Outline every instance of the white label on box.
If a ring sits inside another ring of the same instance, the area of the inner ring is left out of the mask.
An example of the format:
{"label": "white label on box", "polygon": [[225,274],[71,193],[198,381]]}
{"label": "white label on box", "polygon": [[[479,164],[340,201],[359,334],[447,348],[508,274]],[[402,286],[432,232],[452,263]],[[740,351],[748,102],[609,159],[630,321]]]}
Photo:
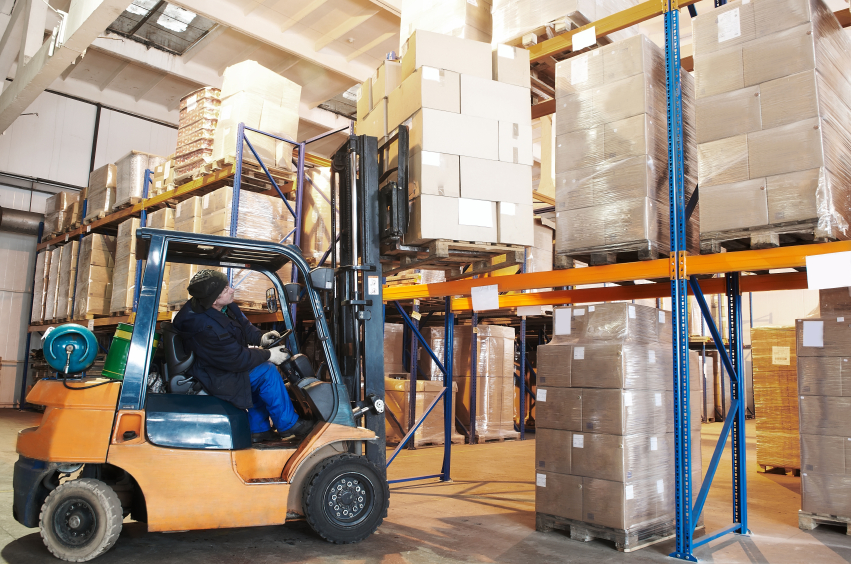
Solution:
{"label": "white label on box", "polygon": [[65,242],[68,242],[69,240],[69,234],[66,233],[65,236]]}
{"label": "white label on box", "polygon": [[837,317],[837,322],[840,323],[844,322],[845,320],[845,318],[843,317]]}
{"label": "white label on box", "polygon": [[209,200],[210,194],[207,194],[202,197],[202,207],[203,209],[207,209],[209,205]]}
{"label": "white label on box", "polygon": [[502,44],[498,46],[497,52],[499,57],[510,59],[514,59],[515,55],[514,48],[508,45],[502,45]]}
{"label": "white label on box", "polygon": [[634,497],[634,486],[632,485],[625,485],[625,499],[628,500],[632,500]]}
{"label": "white label on box", "polygon": [[493,227],[492,221],[491,206],[492,202],[489,201],[460,198],[458,200],[459,212],[458,221],[460,225],[474,226],[488,228]]}
{"label": "white label on box", "polygon": [[197,94],[193,94],[193,95],[186,99],[187,106],[191,104],[195,104],[195,103],[197,99]]}
{"label": "white label on box", "polygon": [[629,306],[628,307],[628,317],[632,319],[636,319],[636,311],[635,306],[631,305]]}
{"label": "white label on box", "polygon": [[656,451],[658,447],[658,444],[657,437],[650,437],[650,450],[652,451]]}
{"label": "white label on box", "polygon": [[547,390],[538,388],[536,391],[536,401],[541,402],[546,402],[547,394]]}
{"label": "white label on box", "polygon": [[558,308],[554,310],[554,335],[571,335],[571,308]]}
{"label": "white label on box", "polygon": [[421,164],[424,166],[428,166],[441,167],[441,154],[439,153],[427,151],[421,151]]}
{"label": "white label on box", "polygon": [[521,317],[532,316],[539,316],[543,314],[542,306],[518,306],[516,312],[516,314]]}
{"label": "white label on box", "polygon": [[87,327],[90,331],[93,331],[94,327],[94,321],[95,320],[92,319],[88,320]]}
{"label": "white label on box", "polygon": [[731,40],[741,35],[739,8],[737,7],[718,16],[717,20],[718,26],[718,43],[722,43],[726,41]]}
{"label": "white label on box", "polygon": [[595,306],[589,306],[588,309],[589,314],[590,312],[594,312],[595,310]]}
{"label": "white label on box", "polygon": [[659,322],[664,324],[666,321],[665,311],[660,311],[658,312],[659,318]]}
{"label": "white label on box", "polygon": [[87,233],[91,231],[91,225],[87,225],[86,227],[86,231]]}
{"label": "white label on box", "polygon": [[648,352],[648,359],[650,364],[655,364],[656,361],[655,352],[656,351],[650,350]]}
{"label": "white label on box", "polygon": [[660,393],[655,393],[655,405],[658,406],[662,406],[662,394]]}
{"label": "white label on box", "polygon": [[808,289],[817,290],[851,286],[851,251],[810,256],[806,257]]}
{"label": "white label on box", "polygon": [[472,288],[471,294],[473,310],[477,311],[499,309],[499,302],[498,285],[490,285]]}
{"label": "white label on box", "polygon": [[571,60],[571,84],[576,84],[588,81],[588,55],[584,55]]}
{"label": "white label on box", "polygon": [[776,346],[772,346],[772,364],[777,365],[783,365],[788,366],[791,364],[790,359],[790,347]]}
{"label": "white label on box", "polygon": [[580,434],[574,434],[573,437],[573,447],[576,448],[584,448],[584,435]]}
{"label": "white label on box", "polygon": [[546,487],[546,474],[536,473],[536,486],[542,487]]}
{"label": "white label on box", "polygon": [[501,215],[505,215],[516,216],[516,204],[507,202],[502,202],[498,205],[500,205],[500,211]]}
{"label": "white label on box", "polygon": [[440,70],[436,68],[424,66],[422,68],[422,77],[424,80],[439,81],[441,80]]}
{"label": "white label on box", "polygon": [[824,325],[824,321],[803,321],[803,347],[814,347],[821,348],[824,346],[823,341]]}
{"label": "white label on box", "polygon": [[232,111],[232,107],[231,103],[226,105],[222,106],[220,112],[220,119],[222,120],[226,120],[230,119]]}
{"label": "white label on box", "polygon": [[584,358],[584,347],[582,347],[576,346],[578,347],[574,347],[574,353],[573,358],[577,360],[583,360]]}
{"label": "white label on box", "polygon": [[664,480],[660,479],[658,480],[657,481],[657,492],[661,494],[662,493],[664,493]]}
{"label": "white label on box", "polygon": [[632,398],[632,393],[629,391],[625,391],[623,395],[623,399],[624,405],[625,407],[629,407],[633,405]]}
{"label": "white label on box", "polygon": [[377,276],[367,276],[368,284],[367,293],[370,295],[378,295],[380,290],[379,277]]}
{"label": "white label on box", "polygon": [[592,26],[587,29],[573,35],[572,40],[572,46],[571,48],[573,52],[595,45],[597,42],[595,28],[595,26]]}
{"label": "white label on box", "polygon": [[193,100],[193,102],[189,104],[188,103],[186,108],[187,112],[190,112],[194,110],[197,106],[197,105]]}

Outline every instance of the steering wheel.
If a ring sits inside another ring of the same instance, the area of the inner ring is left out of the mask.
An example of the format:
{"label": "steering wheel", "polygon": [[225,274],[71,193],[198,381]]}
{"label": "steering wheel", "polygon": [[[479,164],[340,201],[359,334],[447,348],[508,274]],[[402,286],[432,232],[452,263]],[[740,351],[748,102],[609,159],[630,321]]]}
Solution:
{"label": "steering wheel", "polygon": [[281,344],[292,332],[292,330],[288,329],[276,340],[272,343],[266,346],[262,347],[263,349],[267,350],[277,346]]}

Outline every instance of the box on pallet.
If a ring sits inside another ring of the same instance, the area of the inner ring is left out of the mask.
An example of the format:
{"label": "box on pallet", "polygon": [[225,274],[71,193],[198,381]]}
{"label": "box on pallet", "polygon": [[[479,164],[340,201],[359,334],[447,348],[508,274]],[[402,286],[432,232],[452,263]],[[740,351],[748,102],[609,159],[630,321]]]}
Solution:
{"label": "box on pallet", "polygon": [[112,277],[115,264],[115,237],[98,234],[91,234],[81,239],[77,275],[77,288],[75,298],[74,319],[84,319],[91,316],[109,314],[110,303],[112,290]]}
{"label": "box on pallet", "polygon": [[136,232],[140,226],[140,218],[131,218],[119,224],[116,239],[115,261],[112,290],[109,309],[111,313],[125,313],[131,311],[134,305],[136,283],[137,261],[135,252],[136,248]]}
{"label": "box on pallet", "polygon": [[144,195],[146,170],[152,170],[166,161],[164,157],[140,151],[132,151],[116,162],[116,194],[114,207],[122,207],[136,199],[141,199]]}
{"label": "box on pallet", "polygon": [[91,172],[89,178],[89,183],[87,189],[87,203],[85,219],[86,221],[97,219],[110,213],[115,201],[115,194],[117,179],[116,165],[112,164],[107,164]]}
{"label": "box on pallet", "polygon": [[57,247],[50,251],[51,255],[49,273],[47,283],[46,301],[44,318],[46,322],[56,319],[58,288],[61,269],[61,258],[64,247]]}
{"label": "box on pallet", "polygon": [[44,320],[46,300],[47,298],[47,284],[49,276],[50,260],[53,254],[49,251],[45,250],[37,254],[35,270],[33,300],[30,320],[33,323],[39,323]]}
{"label": "box on pallet", "polygon": [[385,374],[401,374],[406,372],[402,359],[403,357],[403,330],[404,326],[401,324],[385,323],[384,328],[384,358]]}
{"label": "box on pallet", "polygon": [[[385,398],[387,407],[395,417],[395,422],[388,418],[386,426],[388,443],[398,443],[409,431],[410,380],[388,377],[385,381]],[[440,445],[445,443],[444,405],[442,399],[433,409],[414,435],[413,440],[415,446],[426,445]],[[427,381],[416,381],[416,392],[415,420],[419,421],[431,404],[444,388],[443,383]],[[455,431],[453,423],[452,428],[452,442],[458,442],[462,441],[462,436]],[[453,383],[452,400],[454,406],[458,387],[458,383]],[[401,430],[396,424],[397,420],[401,426]]]}
{"label": "box on pallet", "polygon": [[[304,186],[302,208],[302,217],[300,239],[300,247],[305,258],[312,266],[318,265],[323,256],[329,251],[332,243],[331,225],[332,221],[331,194],[331,168],[317,168],[307,170],[306,174],[309,181]],[[295,239],[294,234],[285,239],[285,243],[294,243]],[[285,217],[289,212],[285,207],[282,211]]]}
{"label": "box on pallet", "polygon": [[491,0],[470,1],[466,0],[403,0],[401,7],[400,40],[400,49],[404,50],[405,44],[409,37],[419,30],[434,32],[451,36],[488,43],[491,41],[492,31]]}
{"label": "box on pallet", "polygon": [[72,307],[76,279],[77,261],[79,252],[79,241],[75,240],[66,244],[62,254],[60,267],[59,280],[57,291],[55,315],[55,319],[71,319],[73,314]]}
{"label": "box on pallet", "polygon": [[[151,228],[158,229],[175,230],[174,222],[175,210],[168,208],[165,208],[152,212],[147,217],[147,226]],[[168,290],[172,263],[166,263],[163,268],[163,280],[160,293],[159,312],[168,311]]]}

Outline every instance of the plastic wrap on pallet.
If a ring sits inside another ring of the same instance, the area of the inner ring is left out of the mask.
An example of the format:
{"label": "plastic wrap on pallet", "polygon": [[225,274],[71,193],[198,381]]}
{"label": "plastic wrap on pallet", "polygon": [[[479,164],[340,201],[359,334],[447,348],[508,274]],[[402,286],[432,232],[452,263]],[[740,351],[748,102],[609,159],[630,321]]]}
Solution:
{"label": "plastic wrap on pallet", "polygon": [[799,361],[803,357],[844,357],[851,356],[851,327],[842,316],[825,317],[796,320],[796,330],[797,354]]}
{"label": "plastic wrap on pallet", "polygon": [[92,234],[82,238],[77,273],[77,288],[75,298],[74,319],[82,319],[92,315],[105,315],[109,314],[115,254],[115,237],[98,234]]}
{"label": "plastic wrap on pallet", "polygon": [[699,179],[701,187],[712,188],[700,194],[704,217],[700,230],[711,238],[726,232],[795,225],[819,238],[848,239],[851,171],[848,157],[851,144],[851,65],[846,61],[851,42],[830,9],[820,0],[760,0],[743,4],[740,0],[725,5],[720,13],[694,19]]}
{"label": "plastic wrap on pallet", "polygon": [[851,476],[845,475],[829,475],[812,472],[801,472],[801,486],[802,510],[811,513],[844,517],[851,517]]}
{"label": "plastic wrap on pallet", "polygon": [[121,313],[132,309],[135,296],[135,292],[137,261],[135,253],[136,245],[136,231],[140,226],[140,220],[136,218],[131,218],[119,224],[116,239],[115,264],[110,304],[110,312]]}
{"label": "plastic wrap on pallet", "polygon": [[61,191],[46,199],[44,214],[50,214],[63,211],[71,204],[78,201],[80,196],[79,192]]}
{"label": "plastic wrap on pallet", "polygon": [[57,319],[71,319],[73,312],[71,308],[73,300],[79,245],[79,241],[75,240],[65,244],[61,259],[59,278],[59,284],[57,290],[55,317]]}
{"label": "plastic wrap on pallet", "polygon": [[116,162],[117,179],[115,207],[128,203],[134,198],[142,198],[144,193],[145,171],[149,169],[153,171],[154,168],[165,161],[165,157],[155,155],[139,151],[132,151]]}
{"label": "plastic wrap on pallet", "polygon": [[62,225],[64,222],[65,213],[63,209],[61,211],[45,214],[44,221],[44,234],[48,236],[63,232],[62,231]]}
{"label": "plastic wrap on pallet", "polygon": [[[304,185],[302,208],[302,217],[300,241],[300,247],[305,258],[311,266],[316,266],[325,253],[329,251],[332,240],[331,225],[331,199],[330,168],[312,168],[307,173],[307,181]],[[295,238],[291,238],[286,241],[292,243]]]}
{"label": "plastic wrap on pallet", "polygon": [[88,221],[97,219],[105,216],[111,213],[115,199],[115,188],[106,186],[94,185],[89,185],[87,195],[87,207],[85,219]]}
{"label": "plastic wrap on pallet", "polygon": [[63,247],[57,247],[50,251],[51,255],[49,271],[47,282],[46,301],[44,319],[46,321],[53,321],[56,317],[56,308],[62,255]]}
{"label": "plastic wrap on pallet", "polygon": [[491,0],[403,0],[401,5],[400,42],[400,54],[403,50],[407,39],[418,29],[489,43],[492,37]]}
{"label": "plastic wrap on pallet", "polygon": [[[481,376],[476,376],[476,435],[485,440],[513,437],[519,436],[514,429],[514,415],[513,404],[515,388],[513,378]],[[454,382],[458,384],[458,400],[456,404],[456,415],[465,427],[469,425],[470,417],[470,399],[472,391],[472,378],[468,376],[454,378]]]}
{"label": "plastic wrap on pallet", "polygon": [[[395,421],[391,421],[391,417],[386,417],[387,443],[398,443],[409,430],[409,421],[410,381],[405,379],[385,378],[385,399],[387,408],[395,417]],[[443,399],[441,399],[415,433],[413,440],[415,446],[426,445],[441,445],[445,443]],[[416,385],[416,400],[415,413],[416,421],[420,420],[428,408],[443,389],[443,384],[438,382],[418,381]],[[452,424],[452,442],[460,442],[462,437]],[[454,407],[458,388],[458,384],[453,384],[452,399]],[[401,424],[401,430],[396,423]]]}
{"label": "plastic wrap on pallet", "polygon": [[[492,325],[478,325],[477,330],[477,348],[476,371],[477,376],[513,378],[514,372],[514,344],[515,328]],[[470,361],[472,326],[456,326],[454,330],[453,359],[453,377],[471,377]],[[443,381],[443,374],[428,354],[421,347],[418,353],[420,377],[430,380]],[[443,362],[444,348],[444,327],[428,327],[422,330],[423,335],[435,355]]]}
{"label": "plastic wrap on pallet", "polygon": [[49,268],[52,255],[50,251],[46,250],[37,254],[35,270],[33,300],[31,314],[31,323],[40,323],[44,318],[47,293],[47,283],[49,276]]}
{"label": "plastic wrap on pallet", "polygon": [[403,373],[407,372],[404,367],[403,360],[403,341],[404,325],[392,323],[384,323],[384,343],[383,347],[384,353],[384,368],[385,374],[396,373]]}
{"label": "plastic wrap on pallet", "polygon": [[552,343],[571,343],[585,341],[621,340],[638,343],[661,343],[669,346],[671,341],[672,321],[670,312],[639,304],[623,303],[607,303],[584,306],[558,307],[554,309],[554,327]]}
{"label": "plastic wrap on pallet", "polygon": [[70,230],[81,221],[82,202],[78,201],[74,201],[68,205],[64,211],[64,217],[62,218],[61,231],[66,232]]}

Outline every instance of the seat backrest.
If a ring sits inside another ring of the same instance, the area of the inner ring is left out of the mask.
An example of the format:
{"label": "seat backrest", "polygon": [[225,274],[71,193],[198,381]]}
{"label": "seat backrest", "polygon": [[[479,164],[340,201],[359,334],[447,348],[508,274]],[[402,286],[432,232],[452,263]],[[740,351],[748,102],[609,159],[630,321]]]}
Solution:
{"label": "seat backrest", "polygon": [[185,373],[194,362],[194,353],[190,352],[187,354],[184,348],[182,339],[179,333],[171,322],[161,322],[161,329],[163,339],[165,356],[168,367],[169,378]]}
{"label": "seat backrest", "polygon": [[146,402],[146,423],[145,428],[149,441],[155,445],[169,448],[219,450],[239,450],[251,447],[250,429],[247,412],[237,408],[227,401],[208,395],[148,394]]}

